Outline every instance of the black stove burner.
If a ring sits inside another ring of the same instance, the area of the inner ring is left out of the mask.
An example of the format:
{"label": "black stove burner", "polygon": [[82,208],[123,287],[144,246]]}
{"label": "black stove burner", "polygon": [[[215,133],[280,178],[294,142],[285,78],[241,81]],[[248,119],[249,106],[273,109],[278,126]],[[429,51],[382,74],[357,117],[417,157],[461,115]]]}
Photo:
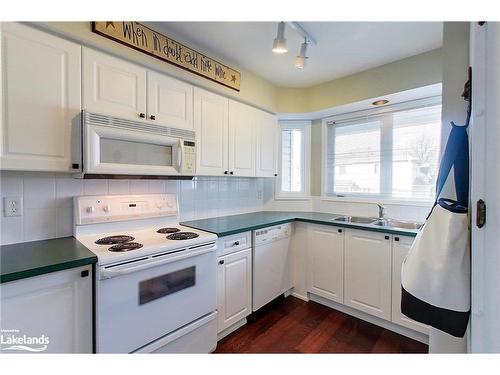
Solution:
{"label": "black stove burner", "polygon": [[116,235],[114,236],[110,236],[99,239],[95,241],[95,244],[102,245],[110,245],[119,244],[134,240],[134,237],[125,235]]}
{"label": "black stove burner", "polygon": [[165,227],[167,228],[162,228],[158,230],[157,229],[157,233],[163,234],[167,234],[179,232],[180,230],[180,229],[172,227]]}
{"label": "black stove burner", "polygon": [[108,249],[109,251],[116,252],[125,252],[141,248],[143,245],[139,243],[135,242],[124,242],[126,243],[121,243],[113,246]]}
{"label": "black stove burner", "polygon": [[167,236],[167,239],[174,240],[186,240],[195,238],[199,236],[198,234],[191,232],[178,232]]}

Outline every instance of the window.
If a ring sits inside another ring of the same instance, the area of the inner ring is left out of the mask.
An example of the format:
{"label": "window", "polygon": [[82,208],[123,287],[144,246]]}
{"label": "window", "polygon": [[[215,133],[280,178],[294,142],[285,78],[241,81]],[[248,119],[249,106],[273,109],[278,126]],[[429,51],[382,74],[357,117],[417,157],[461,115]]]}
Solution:
{"label": "window", "polygon": [[441,128],[441,105],[434,101],[423,106],[422,101],[402,104],[397,108],[386,107],[386,113],[366,113],[362,116],[344,116],[340,119],[329,119],[323,123],[326,139],[323,153],[325,162],[324,196],[350,196],[429,201],[434,198],[436,180],[439,164],[439,151]]}
{"label": "window", "polygon": [[303,198],[309,196],[309,165],[310,143],[310,122],[284,122],[280,124],[281,135],[280,140],[280,146],[281,152],[279,158],[280,171],[276,183],[276,198]]}

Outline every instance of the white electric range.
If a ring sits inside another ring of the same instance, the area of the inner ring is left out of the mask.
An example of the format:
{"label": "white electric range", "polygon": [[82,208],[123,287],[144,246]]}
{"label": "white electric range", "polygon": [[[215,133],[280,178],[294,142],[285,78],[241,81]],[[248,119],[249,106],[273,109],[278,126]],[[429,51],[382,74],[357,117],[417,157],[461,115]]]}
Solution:
{"label": "white electric range", "polygon": [[100,353],[170,353],[174,352],[207,353],[215,349],[217,332],[216,313],[216,235],[178,225],[178,207],[176,195],[169,194],[83,196],[74,198],[74,237],[97,255],[98,260],[96,270],[96,351]]}

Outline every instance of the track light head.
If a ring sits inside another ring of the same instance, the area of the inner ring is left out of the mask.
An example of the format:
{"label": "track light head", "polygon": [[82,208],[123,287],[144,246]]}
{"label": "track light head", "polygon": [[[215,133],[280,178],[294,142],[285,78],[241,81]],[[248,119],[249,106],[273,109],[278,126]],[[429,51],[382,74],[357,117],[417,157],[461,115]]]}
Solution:
{"label": "track light head", "polygon": [[274,39],[272,52],[280,54],[288,52],[288,50],[286,46],[285,29],[285,22],[279,22],[278,27],[277,33],[277,37]]}
{"label": "track light head", "polygon": [[300,69],[304,69],[308,58],[306,55],[307,55],[307,51],[308,43],[307,39],[305,39],[300,48],[299,54],[296,58],[295,65],[296,68]]}

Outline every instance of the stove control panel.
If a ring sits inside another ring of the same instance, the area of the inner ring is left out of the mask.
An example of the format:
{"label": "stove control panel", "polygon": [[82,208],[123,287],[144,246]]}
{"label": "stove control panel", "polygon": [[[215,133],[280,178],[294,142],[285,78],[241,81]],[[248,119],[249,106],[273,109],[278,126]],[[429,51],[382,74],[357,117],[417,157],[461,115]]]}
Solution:
{"label": "stove control panel", "polygon": [[174,216],[178,214],[177,199],[176,194],[146,194],[142,195],[119,195],[97,196],[83,196],[74,198],[74,206],[75,224],[80,225],[138,219],[167,216]]}

